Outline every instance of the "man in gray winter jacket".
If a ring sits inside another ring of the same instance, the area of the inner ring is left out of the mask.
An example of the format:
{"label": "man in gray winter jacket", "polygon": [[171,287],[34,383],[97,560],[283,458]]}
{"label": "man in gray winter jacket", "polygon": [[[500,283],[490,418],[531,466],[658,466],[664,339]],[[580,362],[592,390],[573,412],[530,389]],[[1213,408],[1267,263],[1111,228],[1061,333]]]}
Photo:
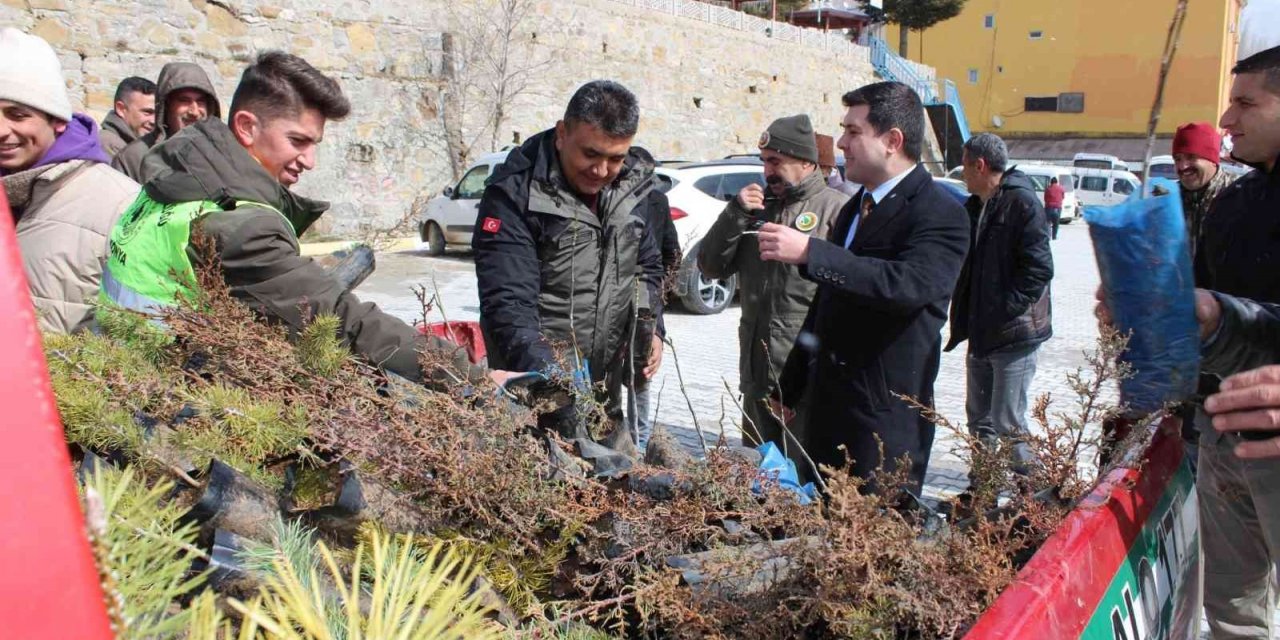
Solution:
{"label": "man in gray winter jacket", "polygon": [[[633,93],[614,81],[593,81],[580,88],[571,99],[562,120],[553,128],[529,138],[494,171],[480,203],[473,240],[481,313],[480,321],[491,365],[509,371],[554,373],[573,369],[583,383],[602,384],[606,391],[598,397],[610,422],[621,427],[622,413],[621,392],[627,346],[639,304],[647,298],[658,326],[650,348],[661,354],[663,269],[660,252],[649,224],[650,192],[655,188],[654,161],[645,150],[631,145],[639,123],[639,105]],[[540,418],[540,426],[570,438],[588,438],[585,406],[570,405]],[[608,441],[615,448],[630,440],[630,431],[619,427]]]}

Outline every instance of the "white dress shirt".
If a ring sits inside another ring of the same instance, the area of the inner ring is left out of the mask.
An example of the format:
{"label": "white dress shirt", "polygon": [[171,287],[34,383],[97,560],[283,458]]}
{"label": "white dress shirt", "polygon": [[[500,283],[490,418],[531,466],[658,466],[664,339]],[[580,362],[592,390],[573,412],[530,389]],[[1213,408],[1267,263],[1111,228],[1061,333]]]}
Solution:
{"label": "white dress shirt", "polygon": [[[904,178],[915,169],[917,165],[913,164],[903,172],[891,178],[869,192],[864,191],[863,198],[871,197],[876,206],[882,203]],[[850,247],[860,222],[862,206],[860,201],[844,243],[846,249]]]}

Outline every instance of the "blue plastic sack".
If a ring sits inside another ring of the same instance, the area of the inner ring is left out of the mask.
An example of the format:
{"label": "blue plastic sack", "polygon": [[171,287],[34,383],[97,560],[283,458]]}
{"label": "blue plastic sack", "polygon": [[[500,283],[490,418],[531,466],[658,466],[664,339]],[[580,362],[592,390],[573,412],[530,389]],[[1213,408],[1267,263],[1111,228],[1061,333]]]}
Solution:
{"label": "blue plastic sack", "polygon": [[780,486],[797,494],[800,504],[805,505],[810,504],[817,494],[813,483],[799,484],[798,473],[794,462],[783,455],[776,445],[771,442],[767,442],[755,448],[762,456],[762,460],[759,466],[758,478],[753,482],[752,489],[758,493],[762,491],[761,484],[761,479],[775,482]]}
{"label": "blue plastic sack", "polygon": [[1132,412],[1146,414],[1162,409],[1168,403],[1184,400],[1196,391],[1199,369],[1199,334],[1195,311],[1194,286],[1186,228],[1177,183],[1157,178],[1152,186],[1162,187],[1166,194],[1141,198],[1137,194],[1117,206],[1087,208],[1084,216],[1089,228],[1102,281],[1105,300],[1118,331],[1131,336],[1123,359],[1133,367],[1133,377],[1120,383],[1122,400]]}

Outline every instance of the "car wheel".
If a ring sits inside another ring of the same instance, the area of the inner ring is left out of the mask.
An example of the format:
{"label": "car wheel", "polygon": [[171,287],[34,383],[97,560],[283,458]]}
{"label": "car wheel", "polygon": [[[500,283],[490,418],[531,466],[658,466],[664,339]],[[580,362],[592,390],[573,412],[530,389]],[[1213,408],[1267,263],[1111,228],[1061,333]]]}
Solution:
{"label": "car wheel", "polygon": [[726,279],[712,279],[705,276],[697,265],[697,248],[684,260],[679,275],[679,292],[682,305],[690,312],[702,315],[718,314],[730,305],[736,290],[737,278],[736,274]]}
{"label": "car wheel", "polygon": [[436,222],[432,221],[426,221],[422,227],[421,238],[426,245],[426,253],[431,256],[438,256],[444,253],[446,244],[444,235],[442,230]]}

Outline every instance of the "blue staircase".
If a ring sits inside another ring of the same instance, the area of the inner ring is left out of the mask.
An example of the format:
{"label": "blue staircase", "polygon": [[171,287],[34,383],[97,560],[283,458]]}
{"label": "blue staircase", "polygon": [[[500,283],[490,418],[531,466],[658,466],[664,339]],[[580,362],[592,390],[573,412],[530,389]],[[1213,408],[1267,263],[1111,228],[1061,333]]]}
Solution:
{"label": "blue staircase", "polygon": [[873,68],[882,79],[905,83],[918,93],[929,115],[946,162],[944,169],[960,164],[964,144],[971,135],[964,109],[955,83],[950,80],[942,80],[943,92],[939,94],[937,86],[932,82],[920,76],[915,67],[893,52],[882,38],[870,37],[870,57]]}

